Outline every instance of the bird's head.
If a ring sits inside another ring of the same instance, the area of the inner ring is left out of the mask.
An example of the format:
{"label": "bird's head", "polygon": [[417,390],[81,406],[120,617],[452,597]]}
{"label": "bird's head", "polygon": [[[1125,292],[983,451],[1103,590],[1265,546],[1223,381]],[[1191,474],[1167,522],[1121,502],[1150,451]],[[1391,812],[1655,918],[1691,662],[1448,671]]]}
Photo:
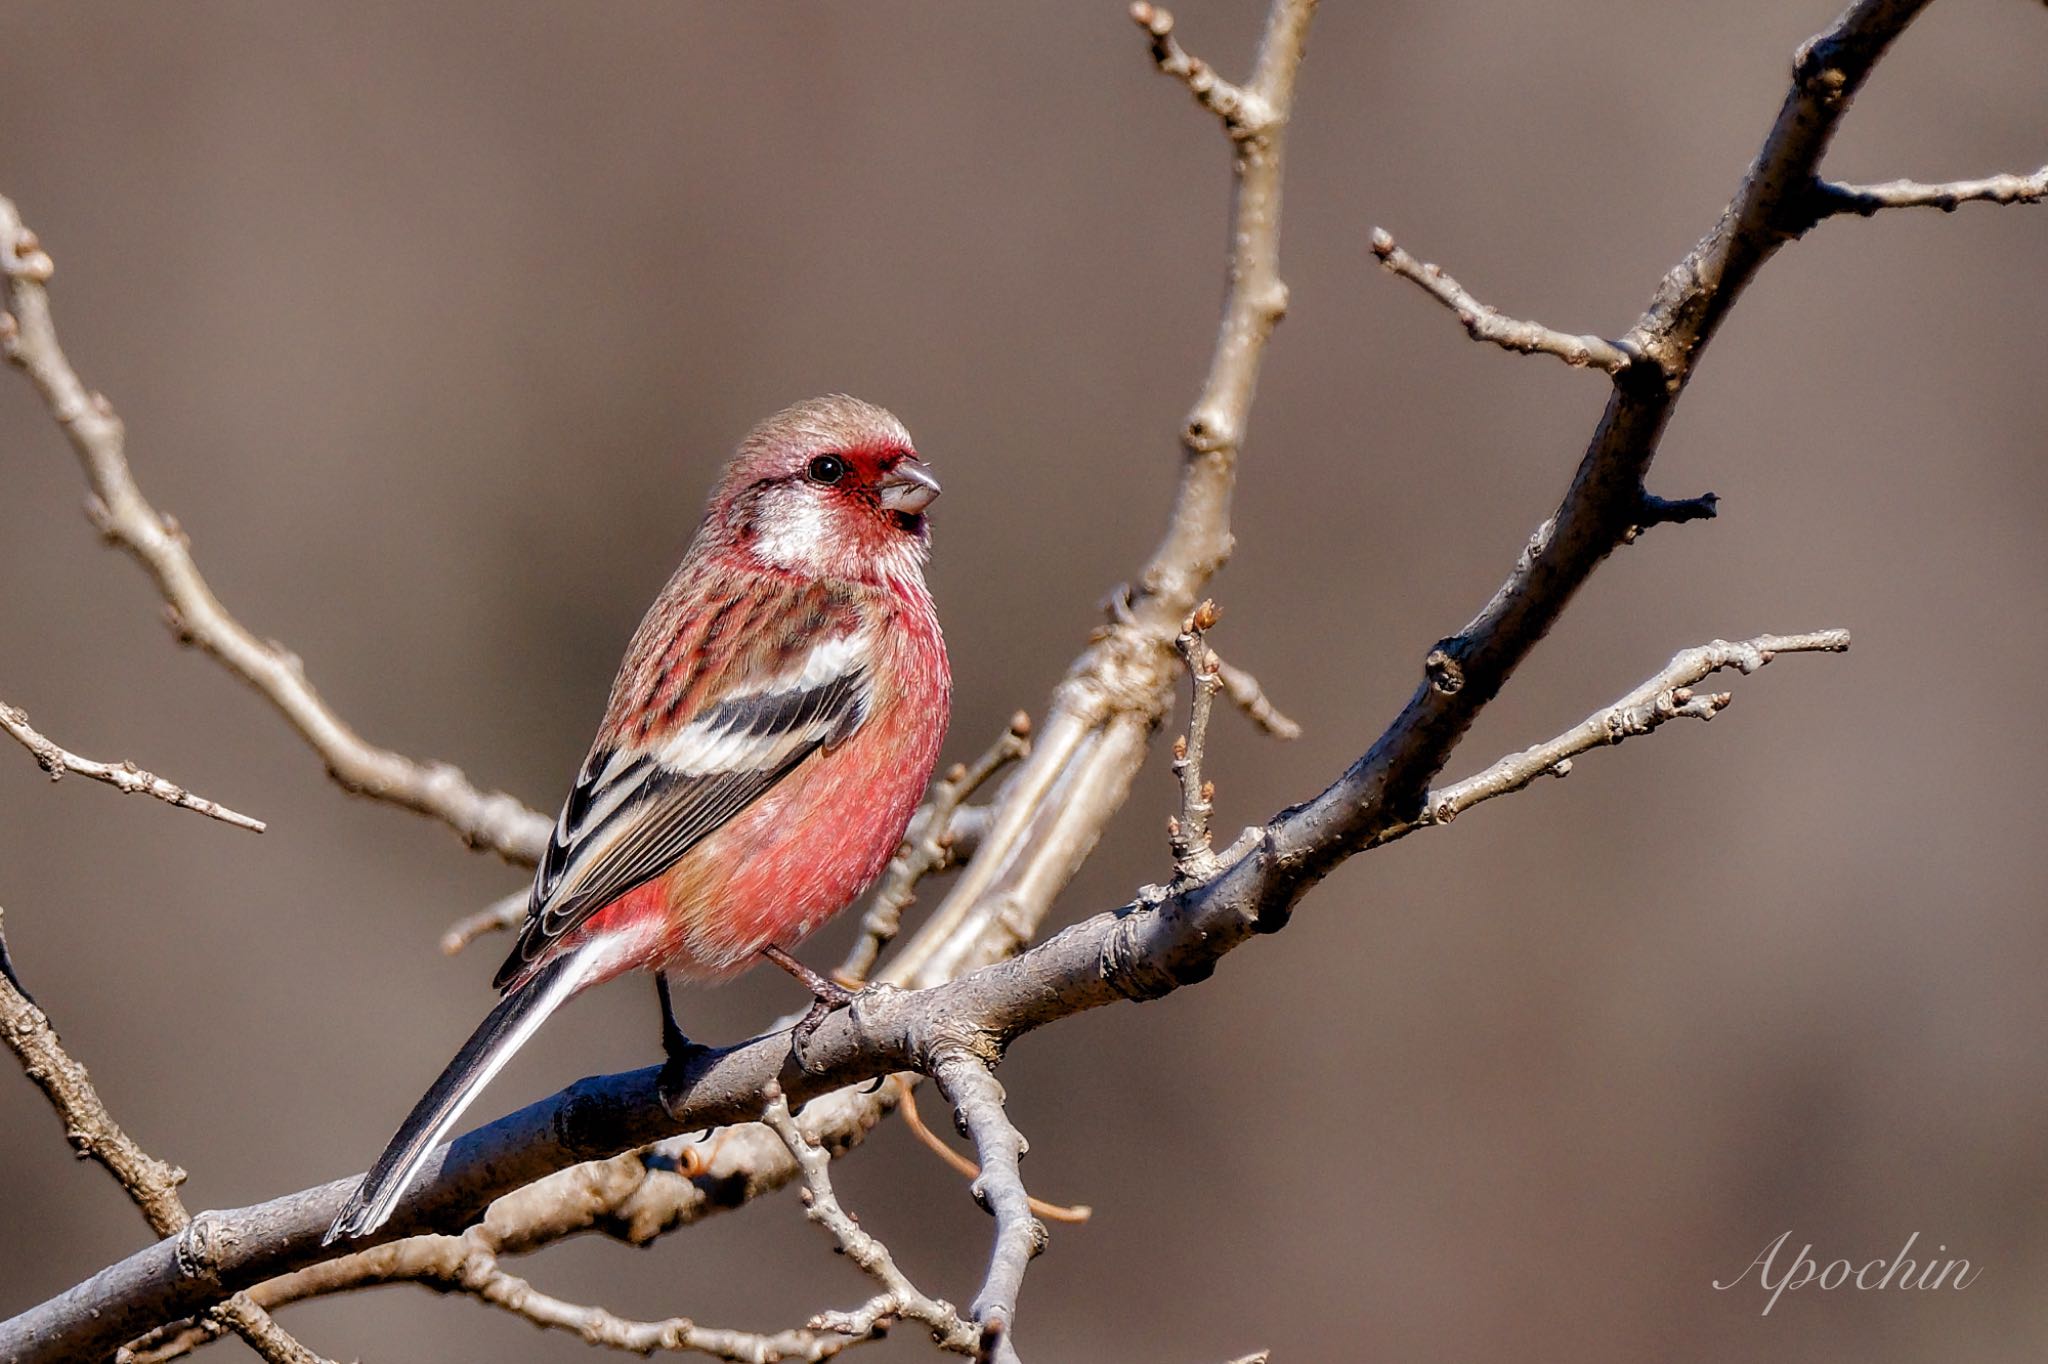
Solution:
{"label": "bird's head", "polygon": [[745,438],[712,499],[709,519],[727,546],[768,566],[809,574],[876,582],[918,574],[930,539],[924,511],[940,491],[936,478],[922,464],[903,425],[886,410],[841,394],[797,403],[762,422]]}

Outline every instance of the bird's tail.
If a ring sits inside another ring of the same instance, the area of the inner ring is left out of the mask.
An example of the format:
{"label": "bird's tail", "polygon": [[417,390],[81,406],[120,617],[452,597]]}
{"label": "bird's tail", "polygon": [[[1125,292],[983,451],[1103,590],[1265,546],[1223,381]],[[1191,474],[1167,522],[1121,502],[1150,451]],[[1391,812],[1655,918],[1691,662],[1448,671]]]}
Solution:
{"label": "bird's tail", "polygon": [[323,1237],[322,1245],[366,1235],[386,1222],[424,1164],[477,1095],[556,1009],[588,982],[595,942],[552,961],[514,988],[496,1005],[413,1109]]}

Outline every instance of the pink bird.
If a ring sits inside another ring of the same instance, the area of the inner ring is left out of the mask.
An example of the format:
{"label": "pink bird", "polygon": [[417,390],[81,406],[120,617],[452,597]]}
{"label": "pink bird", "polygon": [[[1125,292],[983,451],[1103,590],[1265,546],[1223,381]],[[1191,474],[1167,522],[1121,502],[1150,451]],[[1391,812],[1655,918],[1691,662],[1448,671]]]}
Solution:
{"label": "pink bird", "polygon": [[792,1046],[851,996],[786,953],[870,886],[895,851],[928,782],[950,717],[950,667],[923,575],[929,540],[925,510],[940,491],[899,422],[885,410],[841,395],[800,402],[757,426],[728,465],[679,568],[636,630],[612,689],[606,714],[540,860],[520,940],[494,980],[504,996],[407,1118],[327,1233],[326,1242],[366,1235],[386,1222],[425,1162],[475,1097],[554,1011],[578,993],[632,970],[653,971],[662,1004],[664,1050],[677,1063],[693,1049],[674,1019],[668,979],[726,979],[767,957],[805,982],[817,997]]}

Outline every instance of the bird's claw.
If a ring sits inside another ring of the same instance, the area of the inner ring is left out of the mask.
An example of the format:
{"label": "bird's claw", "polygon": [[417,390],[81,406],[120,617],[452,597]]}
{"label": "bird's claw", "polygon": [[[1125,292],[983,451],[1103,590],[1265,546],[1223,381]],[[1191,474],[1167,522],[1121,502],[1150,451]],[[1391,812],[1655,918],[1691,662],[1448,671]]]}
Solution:
{"label": "bird's claw", "polygon": [[820,1072],[809,1063],[806,1051],[813,1036],[828,1016],[839,1009],[851,1007],[859,997],[859,992],[847,990],[833,983],[830,993],[822,991],[815,994],[812,1005],[791,1030],[791,1054],[800,1070],[807,1075],[814,1075]]}
{"label": "bird's claw", "polygon": [[689,1070],[713,1049],[689,1040],[678,1030],[665,1030],[663,1039],[665,1059],[657,1080],[657,1096],[666,1111],[673,1115],[690,1088],[685,1082]]}

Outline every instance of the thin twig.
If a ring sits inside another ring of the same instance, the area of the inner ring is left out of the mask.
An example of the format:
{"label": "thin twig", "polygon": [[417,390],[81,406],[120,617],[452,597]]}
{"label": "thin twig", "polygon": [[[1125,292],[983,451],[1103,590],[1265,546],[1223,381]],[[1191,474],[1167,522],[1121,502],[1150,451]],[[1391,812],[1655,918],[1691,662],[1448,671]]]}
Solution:
{"label": "thin twig", "polygon": [[54,780],[69,772],[109,784],[126,794],[143,794],[233,826],[260,833],[267,827],[263,821],[238,813],[126,761],[114,765],[84,758],[59,746],[32,727],[24,711],[0,701],[0,728],[28,749],[40,767]]}
{"label": "thin twig", "polygon": [[89,483],[88,515],[107,540],[127,551],[152,577],[179,640],[198,646],[266,697],[324,761],[333,779],[348,791],[417,811],[451,825],[471,846],[489,849],[531,866],[544,846],[551,821],[506,794],[481,792],[450,764],[422,762],[368,743],[355,733],[313,688],[298,657],[276,642],[259,638],[226,611],[199,571],[182,526],[146,502],[127,463],[124,426],[106,397],[86,389],[59,345],[46,288],[54,267],[12,202],[0,196],[0,276],[5,278],[5,311],[0,313],[0,355],[25,372],[72,445]]}
{"label": "thin twig", "polygon": [[447,955],[455,955],[478,939],[491,933],[517,929],[526,919],[531,901],[530,888],[523,888],[500,898],[484,908],[457,921],[446,930],[439,942],[440,950]]}
{"label": "thin twig", "polygon": [[959,1116],[980,1157],[981,1173],[972,1186],[975,1199],[995,1218],[996,1230],[988,1273],[970,1311],[981,1329],[983,1357],[999,1364],[1017,1364],[1014,1334],[1019,1292],[1029,1262],[1044,1250],[1049,1236],[1045,1227],[1034,1215],[1018,1164],[1029,1147],[1004,1110],[1004,1092],[983,1058],[963,1046],[947,1046],[934,1055],[931,1073]]}
{"label": "thin twig", "polygon": [[1262,685],[1255,676],[1216,656],[1212,647],[1211,655],[1225,695],[1253,723],[1270,736],[1287,741],[1298,739],[1302,733],[1300,725],[1276,708],[1267,696]]}
{"label": "thin twig", "polygon": [[974,1326],[961,1318],[952,1305],[924,1294],[900,1271],[887,1247],[864,1229],[837,1201],[831,1182],[830,1155],[810,1141],[797,1126],[782,1088],[772,1080],[765,1088],[762,1120],[782,1141],[803,1174],[805,1215],[832,1235],[849,1259],[878,1283],[883,1291],[854,1311],[822,1313],[812,1319],[812,1328],[835,1331],[854,1338],[865,1338],[890,1319],[912,1320],[928,1327],[935,1345],[955,1353],[973,1355],[980,1337]]}
{"label": "thin twig", "polygon": [[739,1364],[776,1364],[781,1361],[822,1361],[836,1356],[860,1341],[840,1333],[800,1327],[770,1334],[702,1326],[684,1316],[649,1322],[623,1318],[600,1306],[577,1304],[545,1293],[497,1266],[494,1258],[488,1268],[467,1276],[459,1289],[542,1327],[573,1332],[590,1344],[642,1355],[664,1352],[700,1354]]}
{"label": "thin twig", "polygon": [[1191,679],[1192,701],[1188,732],[1173,744],[1172,768],[1181,791],[1181,813],[1169,821],[1170,846],[1179,876],[1198,881],[1214,873],[1216,863],[1210,832],[1214,787],[1204,776],[1203,767],[1207,734],[1215,696],[1223,688],[1216,656],[1206,643],[1206,633],[1217,621],[1219,613],[1213,601],[1204,600],[1190,615],[1175,642]]}
{"label": "thin twig", "polygon": [[1550,354],[1572,365],[1619,373],[1632,363],[1627,352],[1612,342],[1590,335],[1571,335],[1534,322],[1513,319],[1479,300],[1435,264],[1421,262],[1399,246],[1385,229],[1373,228],[1370,242],[1372,251],[1389,271],[1414,283],[1455,314],[1470,336],[1520,354]]}
{"label": "thin twig", "polygon": [[1964,203],[1979,202],[2003,205],[2038,203],[2048,198],[2048,165],[2028,175],[2006,173],[1975,180],[1962,180],[1940,183],[1924,183],[1901,179],[1867,185],[1820,180],[1815,187],[1819,202],[1817,216],[1851,213],[1867,217],[1889,208],[1930,207],[1951,213]]}
{"label": "thin twig", "polygon": [[[45,1013],[22,991],[5,947],[4,924],[0,924],[0,958],[9,968],[0,974],[0,1036],[57,1113],[75,1154],[98,1162],[123,1188],[158,1237],[170,1237],[186,1229],[191,1220],[176,1190],[186,1178],[184,1170],[147,1154],[120,1127],[97,1094],[84,1067],[67,1053]],[[235,1294],[212,1311],[270,1364],[329,1364],[302,1345],[243,1294]]]}
{"label": "thin twig", "polygon": [[[954,1150],[923,1121],[915,1096],[915,1085],[908,1075],[899,1074],[893,1078],[898,1091],[898,1107],[903,1121],[917,1140],[955,1171],[971,1180],[980,1176],[981,1167],[974,1161]],[[1030,1200],[1031,1211],[1042,1219],[1070,1224],[1086,1223],[1092,1217],[1092,1207],[1085,1205],[1065,1205],[1048,1202],[1034,1196]]]}
{"label": "thin twig", "polygon": [[1764,635],[1739,643],[1718,640],[1677,653],[1665,668],[1625,696],[1551,740],[1503,758],[1472,777],[1431,791],[1426,806],[1425,823],[1445,825],[1476,804],[1521,790],[1545,775],[1566,776],[1574,756],[1650,732],[1675,717],[1710,720],[1732,701],[1731,693],[1695,693],[1692,686],[1716,672],[1731,667],[1749,676],[1782,653],[1846,651],[1850,646],[1850,632],[1837,629],[1790,636]]}
{"label": "thin twig", "polygon": [[1159,69],[1184,84],[1200,105],[1218,117],[1229,135],[1239,140],[1258,135],[1269,126],[1274,113],[1260,91],[1240,86],[1222,77],[1209,64],[1187,53],[1173,35],[1174,17],[1168,10],[1139,0],[1129,8],[1132,20],[1150,34],[1152,55]]}

